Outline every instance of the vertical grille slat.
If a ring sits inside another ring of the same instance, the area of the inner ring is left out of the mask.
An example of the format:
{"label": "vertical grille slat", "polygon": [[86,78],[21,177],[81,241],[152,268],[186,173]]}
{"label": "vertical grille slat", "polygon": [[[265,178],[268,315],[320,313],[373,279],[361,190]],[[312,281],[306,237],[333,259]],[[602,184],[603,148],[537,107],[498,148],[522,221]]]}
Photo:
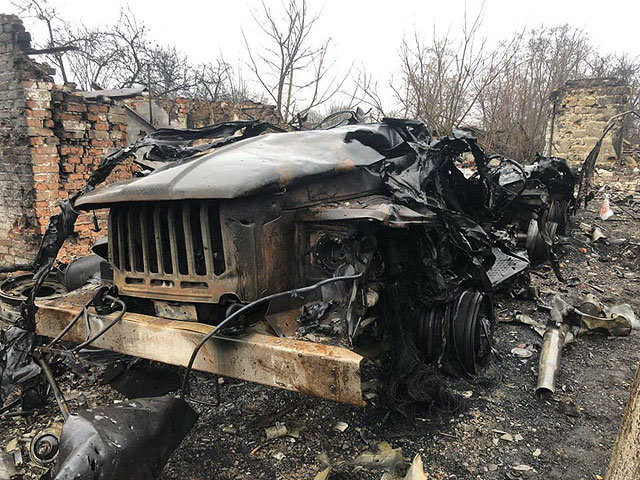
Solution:
{"label": "vertical grille slat", "polygon": [[116,209],[111,209],[109,213],[109,223],[110,227],[108,230],[108,241],[111,248],[109,248],[109,259],[111,263],[117,267],[120,267],[120,261],[118,244],[117,229],[117,222],[115,218],[116,214]]}
{"label": "vertical grille slat", "polygon": [[183,225],[184,243],[186,251],[186,265],[187,263],[186,274],[193,275],[197,273],[195,270],[195,262],[193,244],[191,225],[191,205],[186,201],[183,205],[182,216]]}
{"label": "vertical grille slat", "polygon": [[125,233],[125,223],[126,210],[117,207],[116,212],[116,219],[118,227],[117,229],[118,239],[118,244],[120,263],[120,270],[128,270],[129,268],[128,257],[125,252],[125,246],[126,242]]}
{"label": "vertical grille slat", "polygon": [[226,271],[218,202],[214,200],[191,200],[187,201],[169,201],[152,203],[124,203],[113,206],[109,214],[109,257],[114,267],[121,274],[125,285],[136,285],[135,288],[160,289],[169,286],[188,289],[209,289],[209,282]]}
{"label": "vertical grille slat", "polygon": [[163,258],[164,260],[164,252],[162,244],[160,214],[161,216],[161,206],[157,204],[153,206],[153,234],[155,242],[156,247],[157,261],[157,273],[164,274],[165,272]]}
{"label": "vertical grille slat", "polygon": [[150,273],[149,262],[150,246],[148,240],[147,222],[148,208],[145,206],[139,210],[139,220],[141,235],[141,240],[143,267],[143,271],[146,273]]}
{"label": "vertical grille slat", "polygon": [[209,221],[209,210],[210,206],[209,202],[202,202],[200,210],[200,220],[201,234],[203,242],[203,251],[207,273],[210,275],[214,273],[214,267],[213,252],[210,226]]}
{"label": "vertical grille slat", "polygon": [[133,224],[133,212],[130,210],[126,212],[126,232],[128,251],[129,264],[132,271],[135,271],[136,262],[134,249]]}
{"label": "vertical grille slat", "polygon": [[176,275],[179,271],[178,248],[176,234],[176,230],[175,226],[176,222],[176,206],[174,205],[169,206],[167,218],[171,257],[172,271]]}
{"label": "vertical grille slat", "polygon": [[212,244],[212,256],[214,267],[214,275],[221,275],[226,269],[224,250],[224,245],[222,239],[222,234],[219,209],[219,203],[212,203],[209,208],[208,222],[210,231],[209,234]]}

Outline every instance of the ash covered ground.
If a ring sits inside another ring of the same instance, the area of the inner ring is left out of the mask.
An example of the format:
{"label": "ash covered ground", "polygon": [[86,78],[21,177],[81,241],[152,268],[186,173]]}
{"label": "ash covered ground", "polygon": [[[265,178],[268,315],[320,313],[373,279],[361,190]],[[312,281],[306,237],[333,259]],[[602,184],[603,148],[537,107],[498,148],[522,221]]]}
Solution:
{"label": "ash covered ground", "polygon": [[[470,381],[444,378],[446,386],[463,400],[457,411],[425,411],[410,419],[389,411],[376,395],[365,408],[353,407],[225,378],[221,386],[222,404],[219,408],[195,407],[202,414],[196,426],[173,454],[162,475],[163,480],[194,479],[311,479],[324,468],[317,456],[324,451],[331,460],[352,460],[362,451],[373,451],[377,442],[386,441],[394,448],[400,447],[408,460],[420,452],[430,479],[497,479],[530,478],[592,480],[604,476],[623,410],[640,357],[640,331],[625,337],[609,338],[598,335],[583,337],[565,348],[556,393],[550,400],[538,400],[534,395],[541,338],[531,327],[513,322],[516,312],[526,313],[545,324],[549,314],[536,309],[536,302],[501,294],[495,298],[500,320],[494,338],[497,355],[482,375]],[[637,315],[640,311],[638,221],[614,205],[616,215],[603,223],[597,216],[602,194],[574,219],[566,241],[558,248],[566,283],[560,283],[550,269],[542,266],[530,274],[531,285],[538,289],[542,301],[548,305],[556,292],[572,304],[584,294],[593,293],[605,304],[629,303]],[[83,393],[91,406],[108,404],[125,398],[109,386],[100,384],[95,378],[79,376],[61,367],[60,384],[74,407]],[[12,439],[23,437],[51,421],[59,413],[51,400],[48,409],[28,418],[11,418],[0,421],[0,446],[5,447]],[[286,437],[265,441],[264,427],[277,421],[301,427],[299,438]],[[383,472],[359,467],[337,468],[330,479],[379,479]],[[600,226],[609,239],[627,239],[621,246],[601,242],[590,244],[577,225],[581,223]],[[193,387],[195,396],[213,396],[215,382],[211,377],[199,376]],[[510,352],[515,346],[532,349],[532,357],[522,360]],[[379,360],[364,366],[368,377],[382,372]],[[28,465],[26,478],[38,478],[42,471]],[[349,424],[344,433],[333,429],[338,421]],[[156,366],[168,376],[179,373],[163,366]],[[269,414],[290,410],[276,419]]]}

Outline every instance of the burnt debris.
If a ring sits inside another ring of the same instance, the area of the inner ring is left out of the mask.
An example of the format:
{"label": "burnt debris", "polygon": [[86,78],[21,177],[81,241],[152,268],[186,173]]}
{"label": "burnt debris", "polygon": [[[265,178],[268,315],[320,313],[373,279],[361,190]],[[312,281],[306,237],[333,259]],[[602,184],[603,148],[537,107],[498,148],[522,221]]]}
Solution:
{"label": "burnt debris", "polygon": [[105,480],[121,478],[144,479],[156,479],[173,451],[191,429],[197,420],[197,415],[185,401],[171,397],[152,398],[132,400],[121,404],[81,411],[72,415],[65,423],[61,432],[57,463],[50,475],[53,480]]}
{"label": "burnt debris", "polygon": [[[218,337],[268,331],[285,342],[290,338],[355,350],[389,345],[391,362],[385,397],[394,408],[406,413],[415,405],[451,405],[453,400],[441,387],[438,371],[466,377],[477,373],[490,357],[495,319],[492,294],[535,264],[549,260],[560,275],[553,244],[566,229],[568,209],[574,206],[575,176],[562,159],[540,156],[527,166],[503,157],[486,155],[473,137],[462,131],[437,140],[421,122],[388,118],[379,123],[362,123],[357,113],[330,127],[288,133],[260,121],[231,122],[195,130],[160,130],[104,158],[83,189],[61,205],[61,213],[50,219],[24,295],[7,310],[3,299],[3,318],[10,321],[1,343],[2,402],[7,399],[14,386],[40,380],[47,356],[72,355],[92,346],[131,314],[211,325],[192,352],[180,399],[140,400],[122,406],[73,413],[63,426],[54,478],[117,478],[126,468],[130,478],[152,478],[196,420],[185,400],[190,400],[188,375],[202,346],[207,344],[216,355],[225,355],[225,349],[212,342]],[[65,239],[72,233],[79,210],[109,209],[108,241],[94,248],[95,256],[67,269],[64,284],[72,293],[87,288],[84,305],[49,344],[36,335],[37,297],[55,267],[55,259]],[[129,181],[98,188],[117,164],[131,157],[146,170]],[[338,375],[327,388],[292,383],[291,388],[354,403],[352,390],[345,394],[336,386],[344,383]],[[90,326],[96,320],[102,326],[74,348],[67,348],[64,335],[81,325]],[[148,457],[150,445],[164,445]],[[137,463],[134,459],[147,456],[149,462]],[[111,425],[98,417],[116,419]],[[308,355],[319,355],[308,346]]]}

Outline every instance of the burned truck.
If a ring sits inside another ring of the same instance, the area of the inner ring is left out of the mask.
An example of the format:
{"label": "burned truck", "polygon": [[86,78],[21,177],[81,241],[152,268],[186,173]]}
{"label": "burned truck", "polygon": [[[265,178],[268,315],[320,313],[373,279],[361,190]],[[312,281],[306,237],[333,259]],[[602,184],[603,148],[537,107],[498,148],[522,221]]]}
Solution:
{"label": "burned truck", "polygon": [[[55,355],[65,341],[65,354],[94,346],[188,368],[182,394],[188,396],[190,369],[252,381],[362,406],[361,362],[372,355],[389,355],[389,399],[420,402],[430,395],[428,373],[438,369],[457,375],[474,375],[489,357],[495,318],[492,291],[526,271],[530,264],[527,249],[537,262],[553,257],[553,240],[564,228],[575,181],[564,160],[541,157],[530,165],[484,154],[473,137],[463,132],[437,140],[421,122],[388,118],[376,124],[352,120],[329,128],[283,132],[259,121],[232,122],[198,130],[160,130],[131,146],[107,157],[84,189],[62,205],[62,213],[51,220],[34,268],[33,284],[24,289],[19,308],[4,301],[3,312],[15,312],[11,319],[23,330],[37,334],[32,343]],[[108,238],[94,247],[95,255],[71,264],[64,275],[68,293],[38,297],[37,291],[53,267],[56,255],[79,211],[108,210]],[[130,180],[97,188],[117,163],[133,156],[145,171]],[[459,165],[467,157],[472,167],[466,174]]]}

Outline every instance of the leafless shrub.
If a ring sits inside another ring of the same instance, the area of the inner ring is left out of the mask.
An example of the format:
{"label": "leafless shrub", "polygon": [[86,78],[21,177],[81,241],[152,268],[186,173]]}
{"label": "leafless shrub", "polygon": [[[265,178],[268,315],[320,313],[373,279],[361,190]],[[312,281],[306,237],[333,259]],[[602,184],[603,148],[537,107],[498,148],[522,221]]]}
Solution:
{"label": "leafless shrub", "polygon": [[585,76],[588,69],[586,61],[592,51],[587,36],[583,31],[563,25],[558,27],[534,29],[528,32],[520,44],[516,55],[506,59],[502,72],[486,87],[478,98],[479,125],[482,131],[483,143],[494,150],[517,159],[531,159],[537,153],[542,153],[544,149],[546,128],[551,106],[550,93],[563,86],[569,80]]}
{"label": "leafless shrub", "polygon": [[431,41],[422,40],[418,31],[414,31],[411,39],[404,39],[400,48],[401,72],[399,78],[390,82],[398,103],[402,106],[405,116],[422,120],[440,135],[451,133],[453,128],[465,122],[473,112],[478,99],[503,71],[517,51],[517,37],[495,49],[488,48],[486,39],[480,36],[479,32],[482,10],[469,22],[466,15],[463,22],[461,39],[456,39],[448,35],[440,36],[434,30]]}
{"label": "leafless shrub", "polygon": [[313,109],[329,101],[340,89],[346,78],[340,78],[330,75],[333,64],[328,57],[330,38],[317,45],[313,44],[311,36],[320,14],[310,12],[307,0],[287,0],[276,12],[263,2],[261,10],[253,13],[255,24],[262,34],[262,41],[251,40],[243,33],[249,61],[247,65],[266,94],[275,104],[280,117],[285,124],[294,119],[296,114],[304,117]]}

